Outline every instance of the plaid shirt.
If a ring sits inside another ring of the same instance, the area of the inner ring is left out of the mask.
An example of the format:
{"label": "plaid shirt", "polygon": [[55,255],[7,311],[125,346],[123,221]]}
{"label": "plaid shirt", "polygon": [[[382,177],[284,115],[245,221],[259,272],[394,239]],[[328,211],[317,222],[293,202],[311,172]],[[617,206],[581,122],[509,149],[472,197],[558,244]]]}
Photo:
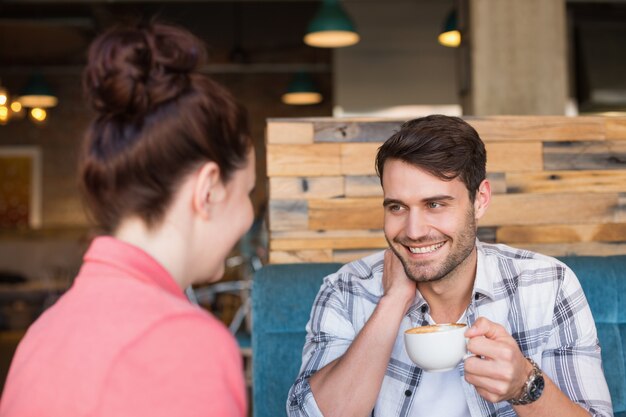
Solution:
{"label": "plaid shirt", "polygon": [[[524,355],[531,357],[568,397],[596,416],[613,416],[612,404],[602,369],[600,350],[594,320],[581,287],[574,273],[564,264],[553,258],[503,245],[486,244],[477,241],[478,255],[477,270],[471,302],[467,311],[467,319],[470,326],[480,315],[504,326],[517,342]],[[314,303],[307,331],[300,374],[290,390],[287,402],[288,416],[322,416],[313,396],[309,384],[309,377],[327,364],[344,354],[356,336],[365,325],[382,295],[383,251],[346,265],[337,272],[326,277]],[[412,363],[404,349],[403,334],[406,329],[426,324],[429,308],[418,290],[415,300],[402,320],[372,416],[411,416],[416,391],[422,379],[422,370]],[[517,416],[509,402],[491,403],[483,399],[472,386],[464,380],[463,362],[457,368],[462,382],[466,401],[472,417],[487,416]]]}

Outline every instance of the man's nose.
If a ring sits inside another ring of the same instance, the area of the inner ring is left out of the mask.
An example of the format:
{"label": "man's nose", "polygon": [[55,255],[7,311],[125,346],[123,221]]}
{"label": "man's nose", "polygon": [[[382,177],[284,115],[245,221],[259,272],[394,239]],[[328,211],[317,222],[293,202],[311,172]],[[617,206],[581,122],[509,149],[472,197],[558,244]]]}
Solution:
{"label": "man's nose", "polygon": [[410,210],[406,223],[405,228],[405,233],[408,238],[412,240],[417,240],[427,235],[429,229],[428,222],[425,215],[421,210]]}

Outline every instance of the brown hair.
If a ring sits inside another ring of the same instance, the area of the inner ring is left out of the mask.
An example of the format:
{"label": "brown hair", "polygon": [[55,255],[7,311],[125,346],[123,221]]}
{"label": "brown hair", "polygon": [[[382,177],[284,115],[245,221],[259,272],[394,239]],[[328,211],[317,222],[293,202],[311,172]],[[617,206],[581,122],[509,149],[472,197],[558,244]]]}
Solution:
{"label": "brown hair", "polygon": [[151,227],[161,220],[182,178],[206,161],[217,162],[223,180],[228,181],[235,170],[245,166],[251,143],[245,111],[224,88],[198,71],[207,58],[201,41],[185,29],[160,23],[151,23],[145,26],[120,27],[111,29],[98,37],[90,46],[87,66],[84,72],[83,83],[89,101],[98,114],[86,133],[86,141],[80,165],[81,183],[86,202],[97,222],[108,232],[113,231],[124,217],[136,214]]}
{"label": "brown hair", "polygon": [[483,143],[475,129],[460,118],[440,115],[426,116],[408,121],[379,148],[376,159],[376,169],[382,185],[382,179],[385,162],[389,159],[396,159],[416,166],[441,179],[449,181],[459,177],[468,189],[470,200],[473,201],[479,186],[486,176],[486,151]]}

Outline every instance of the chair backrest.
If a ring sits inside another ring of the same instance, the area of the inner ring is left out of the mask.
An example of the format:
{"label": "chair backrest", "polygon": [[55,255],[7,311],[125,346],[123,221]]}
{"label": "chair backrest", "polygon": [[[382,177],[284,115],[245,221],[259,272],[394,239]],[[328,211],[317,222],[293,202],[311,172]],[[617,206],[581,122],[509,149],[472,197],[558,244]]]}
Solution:
{"label": "chair backrest", "polygon": [[626,417],[626,256],[622,255],[604,257],[580,256],[561,257],[560,259],[574,271],[581,283],[594,317],[602,350],[603,367],[611,395],[615,417]]}
{"label": "chair backrest", "polygon": [[288,390],[297,377],[301,363],[301,354],[305,339],[305,326],[309,319],[312,304],[325,276],[337,271],[342,265],[338,263],[267,265],[254,275],[252,294],[252,311],[253,323],[252,330],[253,372],[253,400],[252,409],[254,417],[277,417],[286,415],[286,405]]}

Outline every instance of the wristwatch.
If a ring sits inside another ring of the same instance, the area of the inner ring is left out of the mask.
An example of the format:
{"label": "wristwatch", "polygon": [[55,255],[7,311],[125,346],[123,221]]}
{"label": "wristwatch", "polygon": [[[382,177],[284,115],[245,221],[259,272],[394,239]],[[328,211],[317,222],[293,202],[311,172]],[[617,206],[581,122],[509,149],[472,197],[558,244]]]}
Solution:
{"label": "wristwatch", "polygon": [[533,367],[533,370],[525,383],[522,390],[521,397],[507,400],[512,405],[527,405],[539,399],[543,391],[545,384],[543,373],[535,362],[530,357],[526,357]]}

